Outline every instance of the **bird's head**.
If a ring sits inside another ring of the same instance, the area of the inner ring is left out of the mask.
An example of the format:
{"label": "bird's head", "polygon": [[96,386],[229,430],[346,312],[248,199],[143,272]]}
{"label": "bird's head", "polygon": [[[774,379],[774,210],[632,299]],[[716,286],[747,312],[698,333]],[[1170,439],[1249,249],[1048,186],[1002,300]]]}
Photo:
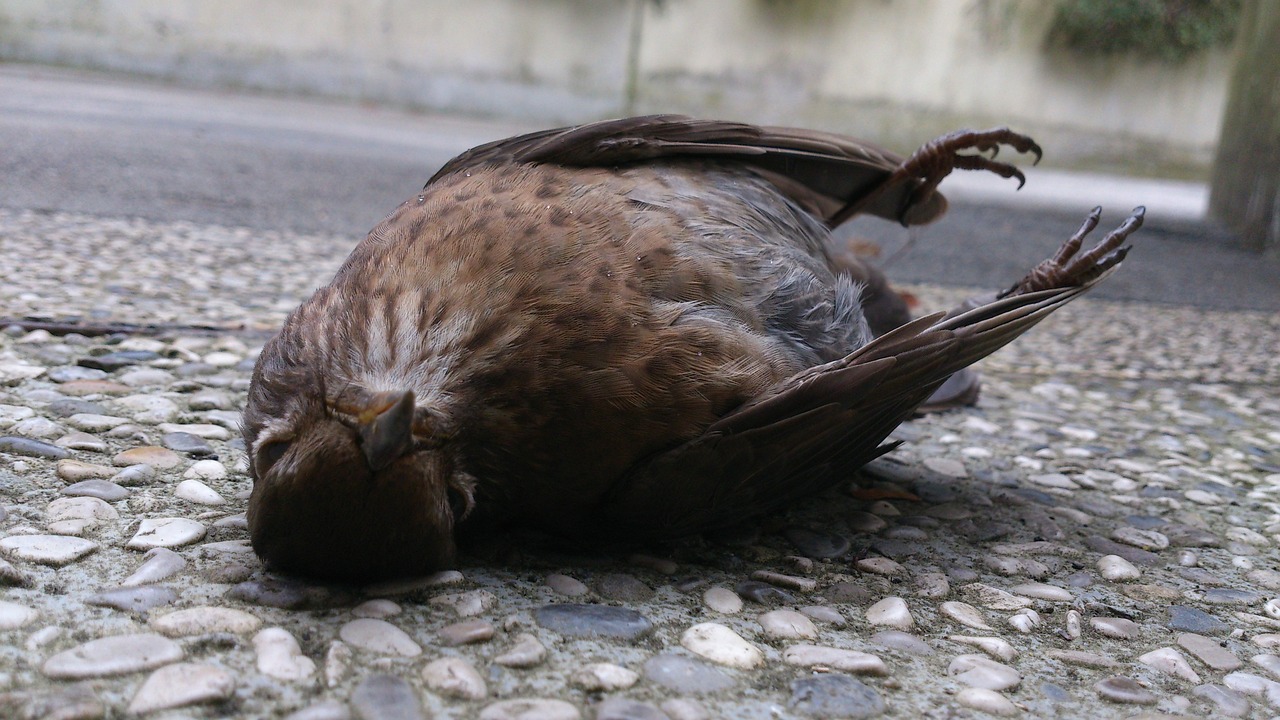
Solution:
{"label": "bird's head", "polygon": [[450,566],[455,556],[454,528],[473,507],[473,482],[455,467],[443,427],[428,409],[416,406],[414,391],[374,391],[348,386],[330,394],[325,383],[297,372],[272,372],[286,365],[264,354],[255,370],[244,415],[244,432],[253,484],[247,516],[253,549],[272,569],[330,580],[357,582],[410,576]]}

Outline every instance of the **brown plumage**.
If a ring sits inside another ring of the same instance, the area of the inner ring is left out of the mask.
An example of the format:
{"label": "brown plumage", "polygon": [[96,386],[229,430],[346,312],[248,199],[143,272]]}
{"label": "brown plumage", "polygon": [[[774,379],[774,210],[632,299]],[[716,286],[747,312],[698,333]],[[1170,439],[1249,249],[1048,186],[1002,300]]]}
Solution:
{"label": "brown plumage", "polygon": [[1000,299],[967,311],[912,320],[878,272],[828,248],[829,228],[861,212],[909,223],[931,222],[947,207],[935,186],[952,168],[981,169],[1022,180],[1015,167],[960,150],[994,151],[1000,143],[1040,155],[1033,141],[1006,130],[955,133],[928,144],[906,161],[859,141],[823,133],[656,115],[541,132],[479,147],[455,158],[367,236],[328,284],[296,310],[259,357],[243,418],[254,483],[248,515],[254,550],[277,569],[336,579],[363,580],[424,572],[452,563],[459,527],[522,523],[571,537],[671,537],[741,521],[832,485],[886,450],[883,439],[951,375],[1008,342],[1097,281],[1123,258],[1122,241],[1140,222],[1140,212],[1096,248],[1076,258],[1080,237]]}

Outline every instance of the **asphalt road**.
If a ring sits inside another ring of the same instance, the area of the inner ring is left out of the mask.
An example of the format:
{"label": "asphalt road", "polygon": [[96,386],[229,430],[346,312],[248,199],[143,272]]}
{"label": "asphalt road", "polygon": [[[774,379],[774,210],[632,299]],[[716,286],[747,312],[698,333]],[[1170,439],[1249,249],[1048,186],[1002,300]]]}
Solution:
{"label": "asphalt road", "polygon": [[[316,100],[179,88],[133,79],[21,65],[0,66],[0,207],[175,220],[350,236],[354,242],[395,206],[416,192],[437,167],[458,152],[479,143],[536,128],[532,124],[422,114]],[[1013,282],[1072,233],[1089,207],[1063,191],[1064,202],[985,202],[982,195],[962,194],[943,221],[919,230],[888,268],[897,281],[998,288]],[[1095,292],[1103,297],[1228,309],[1280,310],[1280,257],[1264,257],[1236,248],[1229,234],[1206,222],[1152,214],[1126,267]],[[908,231],[881,221],[860,221],[846,231],[878,241],[892,255],[909,237]],[[1129,210],[1101,196],[1095,201],[1109,207],[1102,229],[1118,224]],[[1081,179],[1071,189],[1088,189],[1088,180]],[[1140,201],[1145,184],[1132,186]],[[1059,176],[1054,182],[1073,183],[1069,176]]]}

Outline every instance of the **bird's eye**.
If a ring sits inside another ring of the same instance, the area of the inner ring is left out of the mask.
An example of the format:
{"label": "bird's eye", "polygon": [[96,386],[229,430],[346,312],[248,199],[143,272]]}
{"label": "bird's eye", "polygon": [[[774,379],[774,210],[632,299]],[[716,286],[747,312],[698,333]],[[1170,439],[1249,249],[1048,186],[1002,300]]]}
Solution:
{"label": "bird's eye", "polygon": [[460,522],[468,516],[474,504],[469,497],[455,488],[450,486],[446,490],[448,503],[453,516],[454,522]]}
{"label": "bird's eye", "polygon": [[259,450],[259,456],[261,463],[264,472],[277,462],[288,450],[291,445],[290,441],[273,441],[265,444]]}

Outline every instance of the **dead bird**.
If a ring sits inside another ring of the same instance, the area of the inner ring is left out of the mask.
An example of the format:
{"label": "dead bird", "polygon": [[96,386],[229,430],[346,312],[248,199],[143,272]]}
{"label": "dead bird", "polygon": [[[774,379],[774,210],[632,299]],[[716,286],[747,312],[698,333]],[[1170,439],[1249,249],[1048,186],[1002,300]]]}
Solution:
{"label": "dead bird", "polygon": [[1125,256],[1124,240],[1142,223],[1142,208],[1091,250],[1080,252],[1081,241],[1099,221],[1097,208],[1057,253],[991,301],[912,320],[879,271],[830,247],[830,229],[863,212],[909,224],[933,221],[947,209],[937,184],[954,169],[982,170],[1023,181],[1020,170],[994,158],[1000,145],[1041,156],[1032,139],[1005,129],[946,134],[905,159],[857,140],[829,133],[654,115],[538,132],[480,146],[452,160],[358,244],[332,280],[296,309],[257,359],[242,425],[254,484],[247,516],[254,549],[273,569],[354,582],[422,573],[452,564],[459,531],[517,523],[573,538],[668,538],[738,523],[850,478],[853,471],[892,448],[884,439],[952,375],[999,348],[1105,277]]}

